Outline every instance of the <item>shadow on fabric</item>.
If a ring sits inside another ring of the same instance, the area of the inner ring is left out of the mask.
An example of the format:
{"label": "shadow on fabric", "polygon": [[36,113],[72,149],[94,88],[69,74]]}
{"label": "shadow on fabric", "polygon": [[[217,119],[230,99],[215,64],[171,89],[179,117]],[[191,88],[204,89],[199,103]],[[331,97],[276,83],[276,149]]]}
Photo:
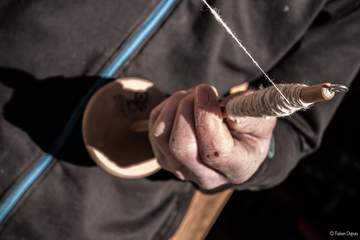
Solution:
{"label": "shadow on fabric", "polygon": [[[27,132],[31,139],[45,152],[49,150],[61,133],[75,108],[89,89],[99,77],[95,76],[89,77],[79,77],[67,78],[59,76],[38,80],[28,73],[20,70],[0,67],[0,82],[6,86],[13,89],[11,99],[5,104],[3,114],[5,119],[14,125]],[[86,166],[94,166],[95,164],[88,155],[84,146],[81,135],[81,119],[78,119],[69,139],[65,144],[57,156],[61,160],[69,162],[74,164]]]}
{"label": "shadow on fabric", "polygon": [[[50,149],[60,135],[76,107],[88,91],[99,78],[98,76],[85,77],[87,76],[67,78],[61,76],[57,76],[40,80],[28,73],[22,70],[0,67],[0,82],[6,86],[13,89],[11,99],[5,104],[3,114],[5,119],[14,125],[27,132],[31,139],[45,152]],[[81,130],[81,124],[82,116],[76,122],[75,126],[71,134],[59,153],[56,156],[57,159],[77,165],[86,166],[96,166],[96,164],[89,155],[84,145]],[[150,180],[155,181],[161,180],[176,179],[174,175],[164,170],[161,170],[147,178]]]}

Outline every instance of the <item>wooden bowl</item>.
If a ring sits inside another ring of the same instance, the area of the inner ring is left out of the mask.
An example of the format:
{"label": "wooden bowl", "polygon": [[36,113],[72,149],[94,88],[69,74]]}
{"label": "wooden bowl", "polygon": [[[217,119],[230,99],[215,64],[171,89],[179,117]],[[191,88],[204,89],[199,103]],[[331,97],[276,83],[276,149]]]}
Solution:
{"label": "wooden bowl", "polygon": [[154,157],[148,137],[148,132],[143,132],[139,133],[131,131],[130,125],[135,122],[148,119],[152,109],[165,99],[164,94],[154,87],[152,82],[143,79],[135,78],[125,78],[116,80],[105,85],[95,93],[88,103],[84,113],[82,125],[82,132],[85,145],[90,155],[95,162],[106,171],[115,176],[130,179],[146,177],[158,171],[161,167]]}

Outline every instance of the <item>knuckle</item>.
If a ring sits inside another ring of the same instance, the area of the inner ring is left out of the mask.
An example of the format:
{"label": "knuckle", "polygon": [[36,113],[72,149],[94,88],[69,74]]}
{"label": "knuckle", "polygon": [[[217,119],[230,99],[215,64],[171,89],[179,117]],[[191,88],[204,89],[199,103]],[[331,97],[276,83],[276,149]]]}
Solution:
{"label": "knuckle", "polygon": [[169,140],[169,134],[170,133],[166,132],[165,124],[162,122],[159,123],[154,125],[149,133],[149,138],[156,142],[160,147],[165,146],[166,146]]}
{"label": "knuckle", "polygon": [[192,103],[193,101],[193,97],[190,95],[188,95],[180,100],[180,104],[186,104],[190,102]]}
{"label": "knuckle", "polygon": [[187,116],[192,115],[193,115],[194,109],[193,110],[194,102],[194,96],[192,95],[188,95],[180,100],[178,109],[180,109],[183,115]]}
{"label": "knuckle", "polygon": [[197,147],[196,143],[191,142],[187,141],[178,141],[174,138],[173,137],[170,141],[169,146],[171,152],[176,158],[181,159],[189,159],[194,157],[194,154],[196,154],[197,148]]}
{"label": "knuckle", "polygon": [[190,180],[187,176],[186,172],[189,171],[182,165],[180,165],[173,169],[173,171],[172,171],[176,176],[177,177],[181,180]]}
{"label": "knuckle", "polygon": [[174,98],[179,99],[180,98],[181,99],[182,98],[187,94],[186,91],[177,91],[179,92],[175,92],[174,95],[173,93],[171,97]]}

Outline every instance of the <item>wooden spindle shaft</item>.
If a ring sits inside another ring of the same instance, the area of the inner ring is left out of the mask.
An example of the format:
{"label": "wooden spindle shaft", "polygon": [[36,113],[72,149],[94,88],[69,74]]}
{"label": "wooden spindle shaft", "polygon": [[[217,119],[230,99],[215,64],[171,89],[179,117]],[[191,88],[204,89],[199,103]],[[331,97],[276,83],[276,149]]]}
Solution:
{"label": "wooden spindle shaft", "polygon": [[[304,87],[301,91],[300,98],[303,103],[311,103],[329,100],[333,98],[335,94],[336,93],[329,91],[331,84],[329,83],[321,83],[323,84],[312,85],[314,86]],[[142,120],[144,121],[139,121],[132,124],[131,129],[134,132],[144,132],[148,131],[148,120]],[[227,107],[223,106],[221,107],[222,113],[224,118],[227,118],[226,108]],[[251,95],[246,96],[251,98]],[[261,91],[263,90],[258,90]]]}
{"label": "wooden spindle shaft", "polygon": [[329,91],[331,84],[329,83],[321,83],[323,84],[312,85],[314,86],[304,87],[301,91],[300,98],[303,103],[311,103],[329,100],[333,98],[335,94],[336,93]]}
{"label": "wooden spindle shaft", "polygon": [[131,131],[134,132],[138,132],[138,133],[142,132],[146,132],[150,129],[148,128],[149,122],[149,120],[147,119],[145,120],[143,120],[135,122],[131,125]]}

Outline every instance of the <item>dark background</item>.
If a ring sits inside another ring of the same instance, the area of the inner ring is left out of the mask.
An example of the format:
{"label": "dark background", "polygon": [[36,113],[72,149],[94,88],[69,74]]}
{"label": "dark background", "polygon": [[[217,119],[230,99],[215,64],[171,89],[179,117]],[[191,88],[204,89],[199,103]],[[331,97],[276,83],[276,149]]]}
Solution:
{"label": "dark background", "polygon": [[360,233],[360,143],[359,139],[360,133],[360,73],[351,86],[336,114],[325,133],[321,147],[313,154],[303,159],[286,180],[281,185],[265,191],[253,192],[246,191],[240,192],[234,192],[205,240],[216,240],[223,239],[227,240],[244,239],[307,239],[311,240],[326,239],[358,239],[360,236],[348,237],[330,236],[330,231],[335,231],[347,233],[347,231]]}

